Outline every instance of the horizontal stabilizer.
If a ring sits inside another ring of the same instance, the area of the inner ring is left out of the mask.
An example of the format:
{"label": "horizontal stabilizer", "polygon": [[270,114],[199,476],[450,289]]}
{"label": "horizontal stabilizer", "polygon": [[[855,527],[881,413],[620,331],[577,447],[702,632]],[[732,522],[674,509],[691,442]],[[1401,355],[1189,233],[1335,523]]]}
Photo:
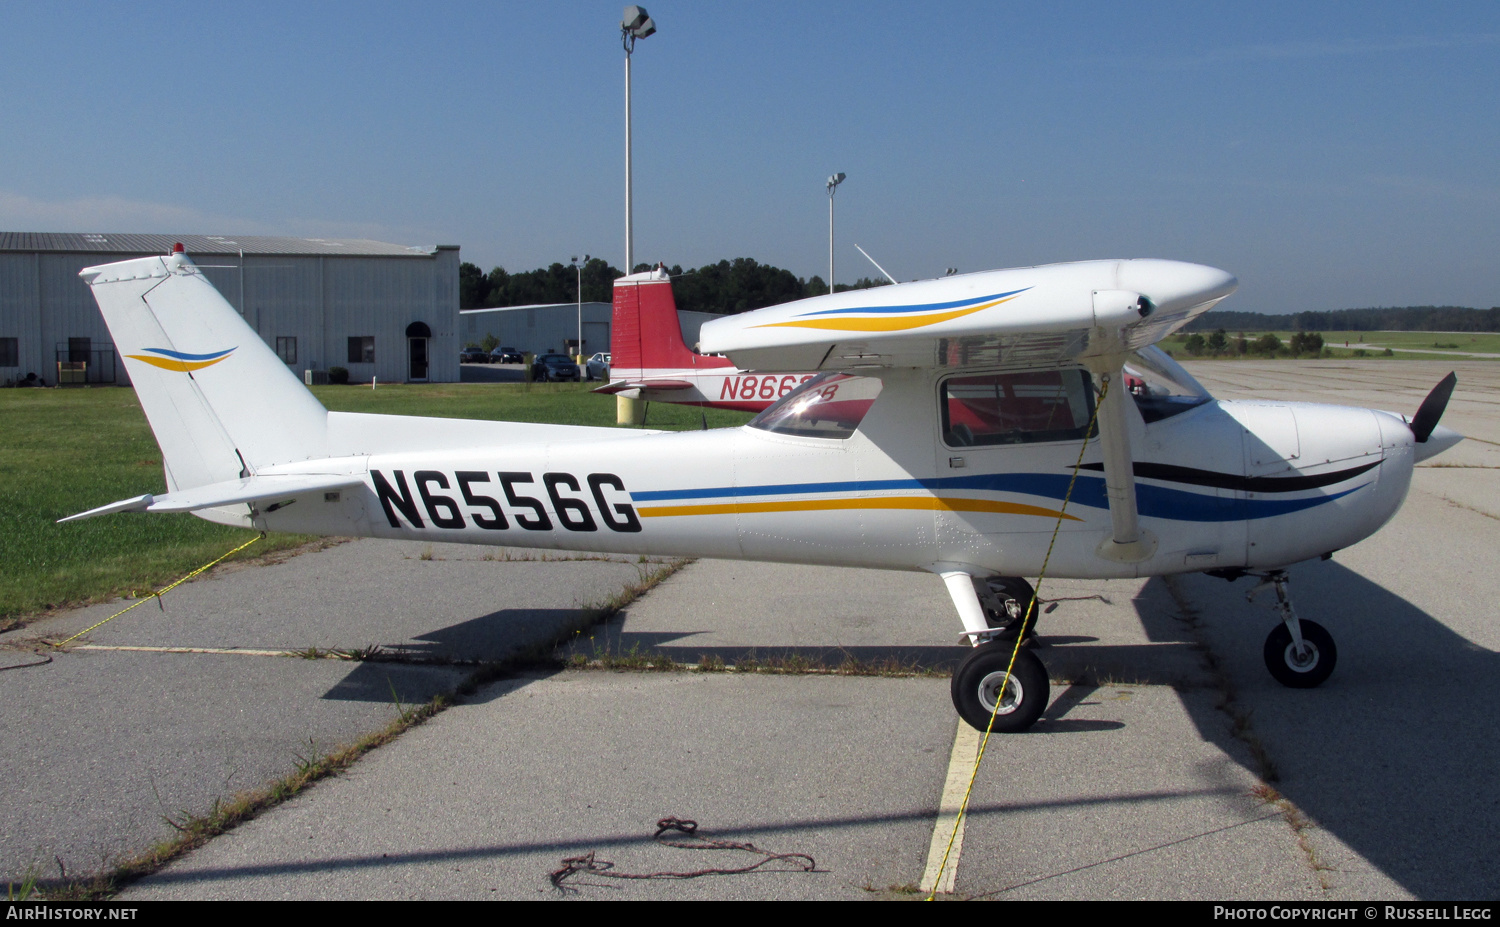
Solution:
{"label": "horizontal stabilizer", "polygon": [[155,496],[149,494],[113,503],[60,519],[60,523],[122,512],[187,512],[230,505],[283,500],[311,492],[332,491],[364,484],[361,476],[346,474],[314,474],[310,475],[262,475],[212,484]]}
{"label": "horizontal stabilizer", "polygon": [[593,392],[604,394],[614,394],[630,390],[639,390],[643,389],[669,391],[691,389],[694,385],[686,380],[666,379],[654,380],[620,380],[595,388]]}

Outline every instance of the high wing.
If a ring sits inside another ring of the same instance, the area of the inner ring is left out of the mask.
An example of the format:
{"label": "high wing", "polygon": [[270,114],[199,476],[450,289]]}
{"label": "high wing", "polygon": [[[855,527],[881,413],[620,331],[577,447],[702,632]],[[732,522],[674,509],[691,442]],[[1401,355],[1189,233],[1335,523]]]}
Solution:
{"label": "high wing", "polygon": [[840,293],[762,309],[705,323],[700,334],[699,351],[726,354],[740,367],[759,371],[836,370],[870,367],[957,367],[1001,364],[1046,367],[1125,353],[1159,341],[1233,292],[1238,283],[1233,276],[1213,267],[1163,260],[1122,260],[1072,263],[1003,270]]}
{"label": "high wing", "polygon": [[704,324],[699,350],[727,354],[738,366],[765,371],[819,369],[878,373],[878,368],[1003,366],[1049,368],[1077,364],[1085,365],[1103,388],[1096,417],[1113,533],[1098,546],[1098,556],[1121,562],[1141,562],[1156,552],[1157,540],[1139,524],[1132,456],[1124,403],[1123,368],[1129,353],[1159,341],[1236,290],[1238,281],[1230,274],[1208,266],[1163,260],[1122,260],[1071,263],[1012,269],[835,294],[764,309]]}

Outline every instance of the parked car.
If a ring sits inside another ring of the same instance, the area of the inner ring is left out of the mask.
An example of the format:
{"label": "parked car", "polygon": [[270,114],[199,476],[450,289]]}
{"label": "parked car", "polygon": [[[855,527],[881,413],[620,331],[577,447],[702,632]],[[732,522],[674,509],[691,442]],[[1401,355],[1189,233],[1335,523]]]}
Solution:
{"label": "parked car", "polygon": [[580,371],[578,365],[567,356],[562,354],[550,353],[538,356],[532,366],[532,380],[540,382],[550,382],[568,380],[576,382],[580,381]]}
{"label": "parked car", "polygon": [[465,347],[460,354],[460,363],[481,363],[486,364],[491,363],[490,354],[479,347]]}
{"label": "parked car", "polygon": [[611,361],[611,352],[599,352],[590,357],[585,365],[586,378],[591,381],[597,379],[608,380]]}
{"label": "parked car", "polygon": [[513,347],[503,346],[498,346],[490,354],[491,362],[496,363],[522,363],[524,359],[522,353]]}

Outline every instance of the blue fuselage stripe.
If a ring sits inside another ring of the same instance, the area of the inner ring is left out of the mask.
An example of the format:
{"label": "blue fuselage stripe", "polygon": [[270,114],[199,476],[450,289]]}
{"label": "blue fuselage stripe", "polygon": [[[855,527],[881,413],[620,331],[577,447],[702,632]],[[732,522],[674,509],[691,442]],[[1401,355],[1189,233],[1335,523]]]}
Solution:
{"label": "blue fuselage stripe", "polygon": [[[649,502],[769,496],[919,490],[932,492],[958,490],[1013,493],[1061,500],[1066,495],[1070,478],[1067,474],[997,474],[925,479],[900,479],[788,484],[632,492],[634,502]],[[1330,502],[1357,490],[1368,483],[1337,493],[1294,499],[1239,498],[1198,493],[1137,482],[1136,491],[1140,516],[1184,521],[1207,522],[1260,519],[1295,512]],[[1070,503],[1107,510],[1108,504],[1104,478],[1079,475]]]}

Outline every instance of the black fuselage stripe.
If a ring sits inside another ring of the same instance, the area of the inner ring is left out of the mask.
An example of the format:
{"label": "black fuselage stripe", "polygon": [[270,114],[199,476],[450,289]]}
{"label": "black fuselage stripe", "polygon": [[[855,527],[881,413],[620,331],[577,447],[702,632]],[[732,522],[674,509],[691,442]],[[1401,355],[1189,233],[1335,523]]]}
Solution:
{"label": "black fuselage stripe", "polygon": [[[1167,464],[1147,462],[1135,462],[1132,468],[1136,477],[1248,492],[1273,493],[1302,491],[1336,484],[1366,472],[1379,465],[1380,461],[1376,461],[1348,469],[1322,474],[1291,477],[1250,477]],[[1082,469],[1099,471],[1103,469],[1103,463],[1083,464]]]}

